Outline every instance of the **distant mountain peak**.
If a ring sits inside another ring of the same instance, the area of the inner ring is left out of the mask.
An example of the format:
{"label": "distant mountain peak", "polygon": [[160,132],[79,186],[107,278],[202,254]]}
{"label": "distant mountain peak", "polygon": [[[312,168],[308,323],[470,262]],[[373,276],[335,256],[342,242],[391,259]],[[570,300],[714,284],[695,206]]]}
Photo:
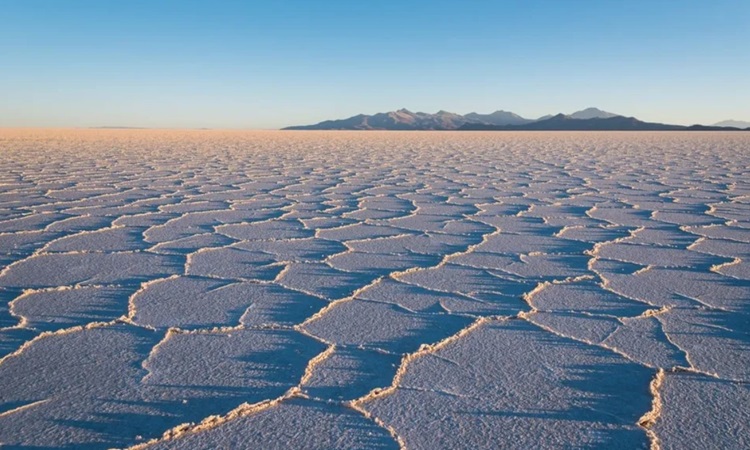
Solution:
{"label": "distant mountain peak", "polygon": [[577,119],[583,119],[581,120],[600,118],[598,119],[606,118],[617,117],[622,115],[612,113],[599,109],[595,107],[589,107],[582,110],[573,113],[569,115],[570,118]]}
{"label": "distant mountain peak", "polygon": [[489,114],[481,114],[474,112],[467,114],[464,116],[468,121],[473,122],[484,123],[492,125],[519,125],[532,122],[532,120],[524,118],[519,115],[512,112],[501,110],[497,110]]}
{"label": "distant mountain peak", "polygon": [[725,127],[730,127],[744,129],[750,128],[750,121],[743,121],[731,119],[725,120],[714,124],[714,126]]}
{"label": "distant mountain peak", "polygon": [[515,113],[509,111],[501,110],[497,110],[489,114],[489,116],[502,117],[508,117],[521,118],[521,116]]}

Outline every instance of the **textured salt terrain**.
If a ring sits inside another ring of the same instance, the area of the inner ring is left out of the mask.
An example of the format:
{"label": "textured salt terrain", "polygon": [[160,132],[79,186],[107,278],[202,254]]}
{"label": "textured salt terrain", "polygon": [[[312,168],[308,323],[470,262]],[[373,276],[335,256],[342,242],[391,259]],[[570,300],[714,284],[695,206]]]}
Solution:
{"label": "textured salt terrain", "polygon": [[750,439],[750,136],[740,133],[500,133],[215,132],[3,130],[0,137],[0,446],[11,448],[500,448],[749,448]]}

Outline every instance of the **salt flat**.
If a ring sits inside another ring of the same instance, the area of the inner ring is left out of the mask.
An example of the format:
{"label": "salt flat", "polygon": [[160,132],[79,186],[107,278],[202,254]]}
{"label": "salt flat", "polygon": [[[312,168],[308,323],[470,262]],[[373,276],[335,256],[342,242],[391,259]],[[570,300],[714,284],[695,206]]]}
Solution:
{"label": "salt flat", "polygon": [[264,132],[105,130],[0,130],[0,446],[11,448],[578,448],[750,448],[750,133],[404,132]]}

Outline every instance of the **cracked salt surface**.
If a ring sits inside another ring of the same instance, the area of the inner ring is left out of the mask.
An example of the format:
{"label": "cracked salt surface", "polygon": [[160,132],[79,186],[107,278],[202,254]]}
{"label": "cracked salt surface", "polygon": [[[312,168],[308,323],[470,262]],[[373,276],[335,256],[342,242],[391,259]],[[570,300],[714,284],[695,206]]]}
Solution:
{"label": "cracked salt surface", "polygon": [[0,145],[0,446],[15,448],[638,448],[748,448],[750,405],[750,138],[740,133],[417,133],[1,130]]}

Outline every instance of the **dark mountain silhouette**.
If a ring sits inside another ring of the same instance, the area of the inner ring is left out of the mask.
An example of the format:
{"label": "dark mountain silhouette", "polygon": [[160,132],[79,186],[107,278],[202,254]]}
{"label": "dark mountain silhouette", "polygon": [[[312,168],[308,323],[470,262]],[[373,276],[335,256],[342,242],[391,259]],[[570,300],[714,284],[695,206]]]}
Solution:
{"label": "dark mountain silhouette", "polygon": [[689,126],[685,127],[686,130],[691,131],[750,131],[750,127],[746,128],[730,127],[725,127],[712,125],[710,126],[696,124]]}
{"label": "dark mountain silhouette", "polygon": [[632,117],[615,116],[606,118],[576,119],[570,116],[559,114],[547,119],[521,125],[513,125],[499,126],[480,124],[467,123],[460,128],[462,130],[569,130],[573,131],[596,130],[608,131],[623,130],[680,130],[688,128],[684,126],[644,122]]}
{"label": "dark mountain silhouette", "polygon": [[494,125],[518,125],[533,122],[533,120],[524,118],[514,113],[507,111],[499,110],[489,114],[481,114],[473,112],[463,116],[468,122],[475,123],[482,123]]}
{"label": "dark mountain silhouette", "polygon": [[360,114],[346,119],[325,121],[314,125],[304,126],[293,126],[284,129],[291,130],[448,130],[457,129],[469,121],[463,116],[445,111],[432,114],[418,112],[414,113],[406,109],[401,109],[396,111],[371,115]]}
{"label": "dark mountain silhouette", "polygon": [[559,114],[547,119],[521,125],[511,125],[501,126],[471,123],[464,124],[459,130],[511,130],[570,131],[676,131],[680,130],[693,131],[741,131],[741,128],[697,125],[687,126],[658,123],[644,122],[633,117],[615,116],[604,118],[576,119],[571,116]]}
{"label": "dark mountain silhouette", "polygon": [[544,116],[537,120],[527,119],[511,112],[499,110],[489,114],[472,113],[461,115],[441,110],[434,114],[419,112],[412,112],[406,109],[370,115],[360,114],[346,119],[325,121],[312,125],[288,127],[284,130],[541,130],[561,130],[582,131],[589,130],[612,131],[648,131],[689,130],[687,131],[738,130],[742,128],[732,127],[695,125],[689,126],[645,122],[633,117],[626,117],[591,107],[568,115],[562,114]]}

